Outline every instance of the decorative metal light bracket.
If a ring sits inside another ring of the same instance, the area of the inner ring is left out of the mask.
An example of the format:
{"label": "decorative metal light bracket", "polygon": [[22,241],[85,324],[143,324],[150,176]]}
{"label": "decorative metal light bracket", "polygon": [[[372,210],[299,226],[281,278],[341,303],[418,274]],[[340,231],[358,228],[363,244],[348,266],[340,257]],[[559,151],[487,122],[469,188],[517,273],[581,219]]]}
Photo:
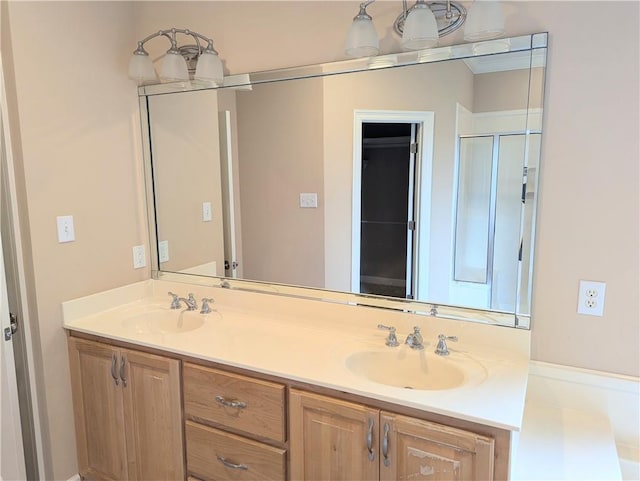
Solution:
{"label": "decorative metal light bracket", "polygon": [[[159,36],[165,36],[171,43],[171,48],[177,50],[183,57],[186,61],[189,73],[193,74],[195,71],[198,57],[206,50],[210,50],[217,54],[213,46],[213,40],[197,32],[186,29],[172,28],[163,30],[153,33],[137,43],[137,48],[134,54],[146,54],[143,45],[150,40]],[[188,36],[193,37],[195,44],[190,44],[178,46],[176,36],[179,33]],[[201,44],[201,40],[205,42],[205,46]]]}
{"label": "decorative metal light bracket", "polygon": [[[454,1],[435,1],[425,3],[431,10],[435,16],[438,27],[439,36],[442,37],[451,33],[460,28],[466,20],[467,12],[463,5]],[[407,9],[406,0],[403,0],[403,12],[397,18],[394,24],[394,29],[398,35],[402,36],[404,28],[404,24],[409,12],[416,6]]]}

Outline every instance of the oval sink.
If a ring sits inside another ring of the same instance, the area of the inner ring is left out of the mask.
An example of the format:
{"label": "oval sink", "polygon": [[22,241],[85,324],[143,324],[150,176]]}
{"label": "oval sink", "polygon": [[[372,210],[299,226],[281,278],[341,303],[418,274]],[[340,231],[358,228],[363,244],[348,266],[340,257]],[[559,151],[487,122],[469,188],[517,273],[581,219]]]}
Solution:
{"label": "oval sink", "polygon": [[164,334],[188,332],[200,328],[204,323],[204,316],[195,311],[160,309],[151,309],[126,318],[121,322],[124,328],[131,329],[140,334],[145,334],[160,333]]}
{"label": "oval sink", "polygon": [[358,352],[348,357],[345,364],[352,372],[373,382],[399,388],[422,390],[442,390],[453,389],[469,383],[484,379],[485,375],[483,368],[473,360],[465,362],[439,356],[426,351],[414,351],[406,349],[395,350]]}

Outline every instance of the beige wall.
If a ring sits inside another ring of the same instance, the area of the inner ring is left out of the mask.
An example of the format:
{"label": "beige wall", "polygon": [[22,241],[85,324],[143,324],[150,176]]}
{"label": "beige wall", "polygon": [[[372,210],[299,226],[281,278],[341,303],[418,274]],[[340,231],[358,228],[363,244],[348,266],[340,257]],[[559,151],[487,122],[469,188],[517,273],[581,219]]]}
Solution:
{"label": "beige wall", "polygon": [[[135,41],[132,4],[120,3],[11,2],[8,9],[13,55],[12,73],[15,77],[15,91],[8,92],[18,109],[12,121],[21,134],[20,157],[15,160],[23,165],[32,248],[31,252],[37,313],[32,312],[32,330],[39,332],[39,342],[35,348],[43,359],[39,368],[43,383],[39,401],[43,401],[48,438],[43,441],[48,450],[46,479],[67,479],[75,470],[76,464],[65,335],[62,329],[61,301],[149,277],[148,269],[134,270],[132,264],[132,246],[146,243],[145,214],[142,209],[140,184],[142,173],[135,136],[138,132],[136,93],[125,73],[129,52]],[[56,236],[56,215],[74,215],[76,242],[59,245]]]}
{"label": "beige wall", "polygon": [[[224,257],[221,180],[219,141],[217,92],[211,89],[170,95],[149,96],[148,103],[154,174],[154,191],[157,204],[156,217],[158,241],[168,241],[169,251],[169,261],[160,264],[161,269],[175,272],[214,262],[216,262],[216,275],[224,275]],[[212,214],[210,221],[203,221],[203,202],[210,202]]]}
{"label": "beige wall", "polygon": [[423,148],[433,150],[433,160],[431,192],[425,192],[431,199],[430,244],[431,248],[429,268],[429,299],[448,300],[448,283],[442,281],[450,271],[451,230],[454,145],[456,118],[456,101],[469,107],[472,101],[473,77],[464,63],[460,61],[399,69],[379,70],[352,75],[327,77],[324,82],[325,140],[325,164],[324,171],[327,208],[326,219],[326,286],[332,289],[351,291],[351,248],[353,161],[353,132],[354,110],[422,110],[434,112],[434,145]]}
{"label": "beige wall", "polygon": [[[237,91],[240,180],[242,187],[241,194],[244,278],[255,280],[272,281],[303,286],[324,287],[324,241],[323,230],[325,201],[322,170],[323,160],[322,133],[323,129],[322,92],[323,79],[307,79],[287,84],[273,83],[257,85],[250,91]],[[318,208],[299,208],[299,193],[316,193],[318,197]]]}
{"label": "beige wall", "polygon": [[[8,16],[14,52],[15,91],[10,92],[17,107],[13,130],[20,129],[21,143],[14,148],[23,161],[32,248],[33,277],[38,315],[34,323],[40,337],[37,348],[44,361],[39,367],[49,431],[45,444],[50,449],[47,479],[68,479],[76,469],[67,360],[60,308],[60,301],[146,278],[149,270],[132,270],[131,247],[146,241],[146,226],[142,201],[135,86],[126,78],[127,61],[137,39],[162,27],[185,26],[212,36],[228,70],[234,73],[341,59],[344,35],[359,2],[235,2],[180,2],[180,9],[173,2],[42,2],[10,2]],[[604,22],[599,2],[530,2],[505,2],[507,35],[550,31],[550,41],[542,154],[541,190],[532,326],[534,359],[625,374],[640,375],[638,314],[639,216],[638,179],[639,4],[635,2],[607,3],[608,10],[616,13],[616,22]],[[607,299],[603,318],[576,315],[578,279],[607,281]],[[389,29],[400,2],[380,2],[369,7],[382,38],[382,54],[398,50],[398,41]],[[58,244],[55,237],[55,215],[74,214],[77,239],[73,244]],[[462,33],[445,38],[447,44],[461,42]],[[153,47],[159,52],[167,48],[159,39]]]}

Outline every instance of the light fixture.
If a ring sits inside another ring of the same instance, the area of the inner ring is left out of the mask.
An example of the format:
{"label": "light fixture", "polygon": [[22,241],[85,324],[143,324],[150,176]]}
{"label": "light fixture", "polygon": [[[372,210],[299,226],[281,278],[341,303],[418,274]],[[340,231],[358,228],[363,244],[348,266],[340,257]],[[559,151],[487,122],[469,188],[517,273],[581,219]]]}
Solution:
{"label": "light fixture", "polygon": [[418,0],[412,9],[408,12],[404,23],[402,37],[402,47],[406,50],[420,50],[438,45],[439,32],[435,16],[424,0]]}
{"label": "light fixture", "polygon": [[379,42],[377,33],[370,17],[367,13],[365,8],[376,0],[369,0],[361,3],[359,13],[355,16],[347,34],[347,38],[345,48],[345,52],[348,56],[355,57],[364,57],[377,55],[379,51]]}
{"label": "light fixture", "polygon": [[[394,29],[402,38],[402,49],[407,50],[421,50],[436,46],[439,38],[457,30],[467,21],[470,25],[471,30],[465,24],[465,40],[475,41],[498,37],[504,33],[504,19],[499,1],[475,0],[469,15],[461,3],[451,0],[436,1],[418,0],[412,7],[408,7],[407,0],[402,0],[403,10],[394,23]],[[369,0],[360,4],[360,11],[354,18],[348,33],[345,51],[346,55],[353,57],[364,57],[379,54],[379,41],[372,19],[365,9],[376,0]]]}
{"label": "light fixture", "polygon": [[464,39],[472,42],[491,39],[499,37],[505,33],[504,20],[504,15],[502,7],[498,1],[490,0],[475,0],[470,8],[464,31]]}
{"label": "light fixture", "polygon": [[[161,81],[182,81],[189,80],[191,73],[196,80],[212,82],[218,85],[223,82],[223,67],[222,62],[213,46],[213,41],[203,35],[188,29],[171,28],[154,33],[139,41],[131,59],[129,63],[129,77],[135,80],[140,84],[157,82],[157,76],[148,53],[144,48],[144,44],[155,37],[163,36],[170,41],[171,45],[163,60],[160,76]],[[179,46],[176,38],[178,33],[194,38],[195,44]],[[201,41],[206,42],[206,46],[201,45]]]}

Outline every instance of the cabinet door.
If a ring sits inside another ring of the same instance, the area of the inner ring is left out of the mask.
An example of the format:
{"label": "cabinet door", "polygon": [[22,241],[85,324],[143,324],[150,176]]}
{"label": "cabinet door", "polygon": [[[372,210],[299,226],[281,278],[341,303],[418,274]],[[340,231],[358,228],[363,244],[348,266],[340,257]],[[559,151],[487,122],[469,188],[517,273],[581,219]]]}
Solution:
{"label": "cabinet door", "polygon": [[180,391],[180,361],[135,351],[122,349],[120,363],[125,368],[120,372],[125,409],[125,419],[129,480],[173,480],[184,479],[185,475],[184,465],[182,417]]}
{"label": "cabinet door", "polygon": [[382,412],[380,418],[381,456],[380,479],[384,481],[429,480],[447,481],[452,480],[492,480],[494,471],[494,440],[474,433],[408,417]]}
{"label": "cabinet door", "polygon": [[379,474],[378,451],[378,427],[379,411],[368,407],[331,398],[295,390],[291,390],[290,399],[290,454],[291,480],[308,481],[317,480],[328,481],[377,480]]}
{"label": "cabinet door", "polygon": [[86,479],[115,480],[127,480],[126,445],[125,434],[123,428],[124,420],[122,394],[119,377],[117,374],[118,350],[103,344],[69,337],[69,352],[77,445],[79,470],[81,475]]}

